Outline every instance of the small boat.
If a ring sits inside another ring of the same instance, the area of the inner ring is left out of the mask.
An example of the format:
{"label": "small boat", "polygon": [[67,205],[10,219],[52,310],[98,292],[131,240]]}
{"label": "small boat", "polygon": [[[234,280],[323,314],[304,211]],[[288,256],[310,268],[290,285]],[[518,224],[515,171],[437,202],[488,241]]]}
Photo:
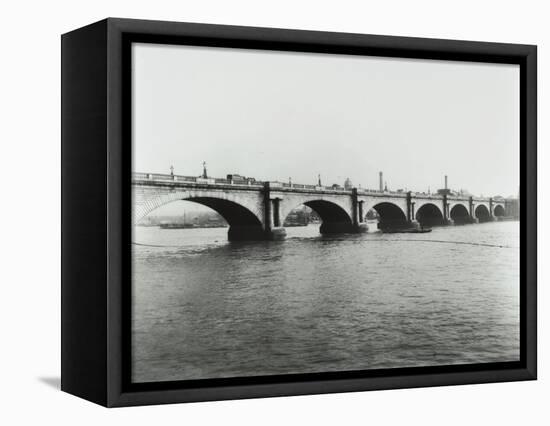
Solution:
{"label": "small boat", "polygon": [[171,223],[162,223],[158,226],[162,229],[185,229],[194,228],[196,227],[192,224]]}
{"label": "small boat", "polygon": [[418,229],[414,229],[408,232],[413,233],[428,233],[432,231],[432,229],[430,228],[422,228]]}
{"label": "small boat", "polygon": [[186,223],[186,215],[184,211],[183,216],[183,221],[174,223],[170,222],[166,223],[167,222],[160,223],[159,226],[162,229],[186,229],[193,228],[197,227],[194,224]]}
{"label": "small boat", "polygon": [[432,231],[432,229],[430,228],[405,228],[401,229],[388,229],[381,231],[384,233],[427,233]]}

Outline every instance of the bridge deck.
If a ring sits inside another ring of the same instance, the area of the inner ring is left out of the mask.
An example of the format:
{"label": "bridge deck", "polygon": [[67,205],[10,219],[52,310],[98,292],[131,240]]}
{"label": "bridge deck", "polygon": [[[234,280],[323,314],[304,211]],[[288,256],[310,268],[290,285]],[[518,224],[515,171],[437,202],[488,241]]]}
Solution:
{"label": "bridge deck", "polygon": [[[206,178],[191,176],[151,173],[132,173],[132,185],[159,186],[175,188],[196,188],[228,190],[234,189],[256,191],[262,191],[267,181],[261,181],[250,179],[244,180],[234,180],[223,178]],[[271,191],[280,192],[329,194],[338,195],[352,195],[352,190],[348,189],[314,185],[289,183],[274,181],[269,181]],[[357,194],[364,196],[405,198],[408,192],[400,191],[383,191],[357,188]],[[437,194],[429,194],[411,191],[411,196],[425,200],[441,200],[444,196]],[[460,201],[467,202],[470,196],[450,195],[446,199],[453,201]],[[483,202],[489,202],[490,197],[478,197],[474,196],[472,201]],[[504,198],[493,198],[493,202],[503,202]]]}

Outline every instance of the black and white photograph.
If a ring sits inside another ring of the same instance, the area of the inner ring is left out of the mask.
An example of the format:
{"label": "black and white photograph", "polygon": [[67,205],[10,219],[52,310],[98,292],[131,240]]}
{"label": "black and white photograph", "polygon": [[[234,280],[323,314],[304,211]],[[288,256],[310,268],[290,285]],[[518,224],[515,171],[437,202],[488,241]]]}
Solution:
{"label": "black and white photograph", "polygon": [[239,0],[171,1],[101,0],[85,2],[28,0],[3,4],[2,47],[2,259],[2,402],[1,425],[117,425],[329,426],[361,423],[410,426],[539,425],[548,415],[550,336],[540,325],[550,322],[547,285],[550,269],[544,261],[550,251],[549,143],[550,87],[544,80],[550,73],[550,28],[544,3],[463,0],[455,5],[435,0],[397,1]]}
{"label": "black and white photograph", "polygon": [[520,66],[515,64],[424,59],[134,42],[131,47],[131,270],[131,383],[142,383],[515,362],[520,361]]}

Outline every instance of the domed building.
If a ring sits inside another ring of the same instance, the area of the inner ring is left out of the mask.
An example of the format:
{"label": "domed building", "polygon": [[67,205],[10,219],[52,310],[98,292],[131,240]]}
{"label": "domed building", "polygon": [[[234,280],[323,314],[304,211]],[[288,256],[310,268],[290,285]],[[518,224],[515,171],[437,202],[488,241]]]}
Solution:
{"label": "domed building", "polygon": [[353,185],[350,179],[351,178],[347,178],[344,183],[344,189],[349,190],[351,190],[353,187]]}

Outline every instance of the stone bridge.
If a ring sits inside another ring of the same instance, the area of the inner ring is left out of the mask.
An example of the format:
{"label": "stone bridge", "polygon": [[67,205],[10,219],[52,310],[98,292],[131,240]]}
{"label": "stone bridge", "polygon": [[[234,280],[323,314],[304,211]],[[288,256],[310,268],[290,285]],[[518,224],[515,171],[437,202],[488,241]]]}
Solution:
{"label": "stone bridge", "polygon": [[286,233],[283,225],[288,214],[297,207],[305,205],[316,211],[322,221],[319,231],[323,234],[367,232],[365,215],[371,208],[379,214],[379,229],[407,228],[413,226],[428,226],[473,223],[489,221],[499,217],[513,216],[511,204],[516,200],[455,196],[451,195],[434,195],[410,192],[396,192],[337,188],[276,182],[260,182],[252,179],[238,180],[194,177],[165,174],[132,173],[132,213],[134,224],[159,207],[174,201],[183,200],[195,202],[209,207],[218,212],[229,224],[228,239],[233,240],[282,239]]}

